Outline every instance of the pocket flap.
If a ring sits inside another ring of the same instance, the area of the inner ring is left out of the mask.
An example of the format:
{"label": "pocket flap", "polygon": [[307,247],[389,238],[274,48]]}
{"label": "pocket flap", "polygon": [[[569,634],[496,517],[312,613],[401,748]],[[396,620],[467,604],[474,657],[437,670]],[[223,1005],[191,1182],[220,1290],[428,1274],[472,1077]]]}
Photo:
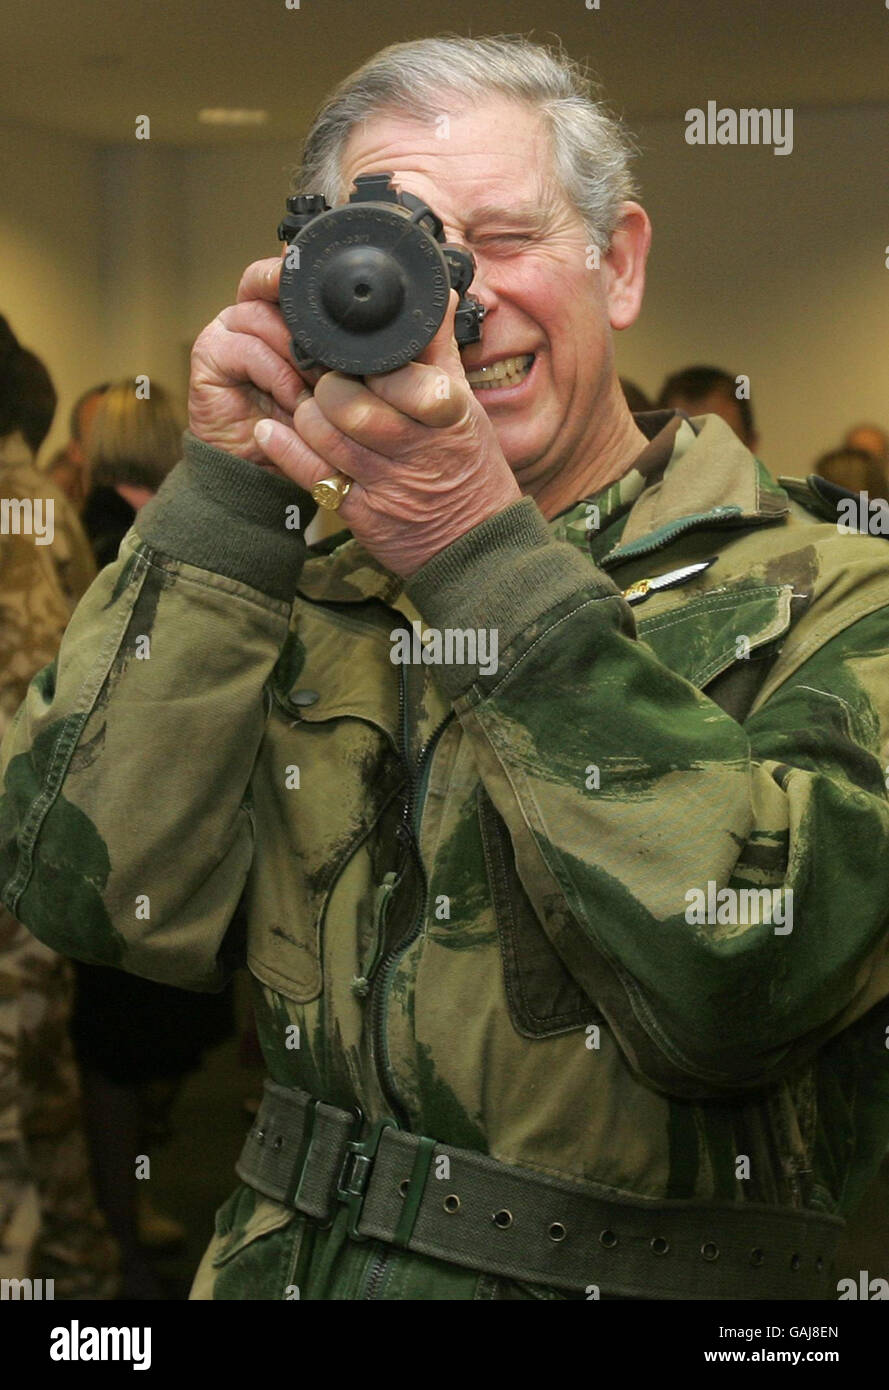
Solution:
{"label": "pocket flap", "polygon": [[294,624],[271,677],[271,689],[276,700],[292,717],[311,724],[342,717],[358,718],[384,731],[394,745],[398,742],[399,669],[391,660],[392,644],[386,624],[359,620],[352,612],[338,612],[297,601]]}
{"label": "pocket flap", "polygon": [[735,662],[745,659],[754,651],[784,635],[790,626],[792,586],[752,583],[722,587],[694,597],[676,599],[668,609],[648,617],[637,613],[637,634],[670,669],[701,688]]}
{"label": "pocket flap", "polygon": [[216,1248],[212,1256],[212,1266],[220,1268],[247,1246],[262,1237],[290,1225],[297,1213],[293,1210],[262,1196],[243,1183],[216,1213]]}

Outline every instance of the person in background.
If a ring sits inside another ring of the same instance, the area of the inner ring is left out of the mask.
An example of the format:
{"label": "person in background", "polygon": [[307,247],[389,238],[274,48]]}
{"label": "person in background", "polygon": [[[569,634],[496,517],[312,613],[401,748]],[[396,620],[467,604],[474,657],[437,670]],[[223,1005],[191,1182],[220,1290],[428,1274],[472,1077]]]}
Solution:
{"label": "person in background", "polygon": [[[175,1246],[185,1238],[185,1227],[156,1209],[149,1198],[146,1181],[136,1181],[134,1159],[170,1135],[170,1113],[186,1075],[200,1065],[204,1049],[224,1040],[234,1029],[232,988],[215,995],[193,993],[102,967],[75,962],[77,979],[72,1034],[83,1077],[87,1124],[99,1201],[121,1246],[124,1266],[124,1295],[147,1300],[166,1296],[144,1250]],[[139,398],[132,378],[108,384],[99,399],[86,440],[86,495],[82,518],[100,569],[116,560],[118,548],[141,507],[149,501],[180,456],[183,424],[170,393],[152,380],[148,398]]]}
{"label": "person in background", "polygon": [[153,495],[181,455],[181,435],[184,424],[167,390],[152,382],[148,399],[140,399],[130,378],[107,385],[95,409],[86,442],[86,494],[82,517],[99,569],[116,559],[120,541],[129,529],[136,513]]}
{"label": "person in background", "polygon": [[721,368],[697,365],[685,368],[667,378],[662,386],[658,401],[658,408],[680,409],[690,415],[716,414],[727,422],[741,441],[753,452],[759,447],[759,437],[755,427],[751,399],[737,396],[736,377]]}
{"label": "person in background", "polygon": [[867,493],[870,498],[889,498],[887,479],[874,455],[862,449],[846,446],[823,453],[814,465],[814,471],[823,478],[856,493]]}
{"label": "person in background", "polygon": [[[56,1299],[107,1299],[116,1296],[118,1251],[95,1202],[82,1123],[80,1082],[68,1031],[74,975],[70,963],[33,937],[5,907],[0,907],[0,1274],[4,1279],[51,1278]],[[42,531],[50,543],[39,544],[40,531],[32,524],[0,535],[0,734],[4,733],[25,695],[32,676],[54,658],[72,610],[96,573],[82,531],[64,496],[36,469],[35,458],[51,426],[57,398],[49,373],[36,355],[21,346],[5,318],[0,317],[0,488],[3,498],[32,503],[41,502],[44,522],[52,515],[52,527]]]}
{"label": "person in background", "polygon": [[861,450],[871,456],[877,463],[883,478],[883,492],[889,482],[889,433],[878,425],[863,423],[850,428],[846,434],[843,442],[844,448]]}
{"label": "person in background", "polygon": [[103,395],[107,391],[109,383],[104,383],[89,389],[79,397],[72,408],[69,421],[70,437],[68,443],[55,454],[47,466],[47,472],[57,487],[63,491],[79,513],[82,509],[86,494],[85,474],[86,466],[86,443],[96,411]]}

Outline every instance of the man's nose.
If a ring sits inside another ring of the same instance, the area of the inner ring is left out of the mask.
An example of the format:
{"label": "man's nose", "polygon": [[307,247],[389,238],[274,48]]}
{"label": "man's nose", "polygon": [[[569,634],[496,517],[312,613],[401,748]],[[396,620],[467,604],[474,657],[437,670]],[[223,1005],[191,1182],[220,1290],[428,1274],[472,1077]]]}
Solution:
{"label": "man's nose", "polygon": [[482,258],[475,256],[475,269],[468,293],[476,297],[484,307],[487,315],[492,313],[497,306],[498,302],[497,292],[489,270]]}
{"label": "man's nose", "polygon": [[497,306],[498,301],[496,290],[491,280],[489,269],[484,262],[484,257],[479,255],[470,245],[461,230],[445,223],[444,232],[446,242],[470,250],[473,257],[474,265],[473,277],[468,292],[479,300],[489,315]]}

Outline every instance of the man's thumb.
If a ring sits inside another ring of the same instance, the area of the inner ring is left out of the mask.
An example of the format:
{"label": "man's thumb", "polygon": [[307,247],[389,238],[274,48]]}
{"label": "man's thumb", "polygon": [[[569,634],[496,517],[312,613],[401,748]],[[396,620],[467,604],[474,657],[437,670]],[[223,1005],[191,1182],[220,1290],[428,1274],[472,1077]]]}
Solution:
{"label": "man's thumb", "polygon": [[440,367],[453,377],[461,378],[465,375],[455,335],[455,314],[459,299],[455,289],[450,289],[448,300],[443,320],[437,332],[418,359],[422,363]]}

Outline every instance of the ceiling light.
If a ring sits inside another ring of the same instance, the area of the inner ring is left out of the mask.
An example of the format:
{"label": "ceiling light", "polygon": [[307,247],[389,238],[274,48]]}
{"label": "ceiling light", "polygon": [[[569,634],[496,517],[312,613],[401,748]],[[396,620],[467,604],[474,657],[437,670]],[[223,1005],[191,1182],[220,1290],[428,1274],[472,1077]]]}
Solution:
{"label": "ceiling light", "polygon": [[236,109],[232,108],[204,108],[198,112],[198,120],[206,124],[239,126],[250,125],[262,125],[268,118],[268,112],[264,110]]}

